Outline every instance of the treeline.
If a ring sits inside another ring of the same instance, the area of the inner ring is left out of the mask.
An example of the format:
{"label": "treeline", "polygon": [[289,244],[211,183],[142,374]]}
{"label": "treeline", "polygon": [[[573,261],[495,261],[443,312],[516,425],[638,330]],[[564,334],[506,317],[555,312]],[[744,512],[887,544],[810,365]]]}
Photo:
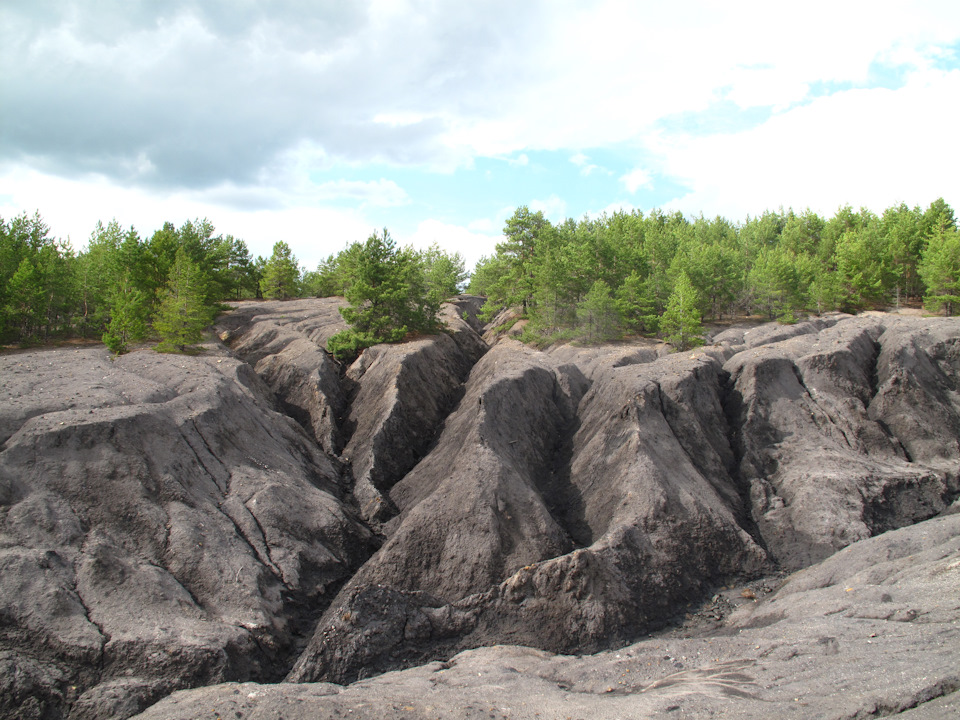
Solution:
{"label": "treeline", "polygon": [[[488,297],[485,312],[490,319],[503,307],[518,306],[528,318],[527,339],[536,341],[580,338],[590,342],[612,339],[627,333],[656,334],[682,347],[699,341],[701,319],[758,314],[790,323],[803,314],[923,302],[929,312],[952,314],[960,307],[960,239],[953,210],[940,198],[925,209],[900,205],[878,214],[844,207],[829,219],[812,212],[772,211],[737,225],[721,217],[688,219],[678,212],[620,213],[554,225],[525,206],[517,209],[504,228],[504,239],[493,256],[481,260],[470,279],[469,291]],[[154,336],[162,349],[182,350],[199,339],[225,300],[253,297],[345,296],[351,305],[342,312],[352,328],[332,339],[330,350],[344,359],[377,342],[392,342],[414,333],[435,331],[439,302],[460,290],[467,276],[460,253],[397,247],[386,229],[327,258],[315,271],[303,272],[287,243],[277,242],[270,258],[252,258],[243,240],[216,234],[209,220],[187,221],[178,228],[168,222],[146,240],[132,227],[98,223],[82,253],[75,253],[69,243],[52,238],[40,215],[21,215],[7,221],[0,217],[0,343],[40,342],[60,337],[100,338],[115,352],[124,352],[129,344]]]}
{"label": "treeline", "polygon": [[244,242],[230,235],[214,235],[214,226],[207,220],[187,221],[178,228],[169,222],[144,240],[134,227],[125,230],[114,221],[96,226],[84,251],[76,254],[69,243],[51,237],[39,213],[29,218],[25,213],[8,221],[0,219],[0,343],[40,342],[66,337],[101,339],[115,352],[124,352],[129,344],[153,337],[160,339],[160,350],[180,350],[200,340],[202,329],[211,323],[223,300],[247,297],[291,297],[301,293],[301,270],[286,243],[276,243],[271,259],[252,258]]}
{"label": "treeline", "polygon": [[925,210],[900,204],[877,215],[865,209],[855,212],[848,205],[828,220],[809,210],[768,212],[737,225],[721,217],[688,219],[678,212],[623,212],[553,225],[540,214],[521,206],[507,222],[495,255],[481,259],[471,279],[468,291],[489,297],[484,311],[490,318],[502,307],[519,306],[528,318],[527,335],[530,340],[583,338],[589,341],[611,340],[625,333],[658,334],[683,346],[695,342],[700,319],[759,314],[789,323],[805,313],[860,309],[923,301],[930,312],[954,313],[960,306],[960,239],[953,210],[940,198]]}

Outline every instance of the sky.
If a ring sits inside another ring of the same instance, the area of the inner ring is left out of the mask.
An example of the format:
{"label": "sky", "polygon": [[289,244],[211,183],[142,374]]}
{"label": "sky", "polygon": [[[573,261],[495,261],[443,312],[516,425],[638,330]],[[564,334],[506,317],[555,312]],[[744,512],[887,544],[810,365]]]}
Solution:
{"label": "sky", "polygon": [[220,233],[245,239],[253,255],[269,256],[274,243],[283,239],[306,268],[385,226],[398,244],[460,252],[470,266],[494,251],[506,219],[523,204],[553,220],[655,208],[740,222],[767,210],[808,208],[829,217],[845,204],[879,212],[899,202],[925,207],[939,197],[960,208],[960,4],[954,0],[755,2],[612,0],[4,0],[0,6],[0,218],[38,211],[54,235],[82,250],[99,220],[134,227],[146,238],[165,223],[208,218]]}

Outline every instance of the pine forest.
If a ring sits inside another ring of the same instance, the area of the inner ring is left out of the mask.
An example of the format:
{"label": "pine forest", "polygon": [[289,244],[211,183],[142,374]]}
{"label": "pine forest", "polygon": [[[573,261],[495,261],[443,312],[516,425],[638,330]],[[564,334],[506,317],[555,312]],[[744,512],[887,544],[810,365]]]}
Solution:
{"label": "pine forest", "polygon": [[0,343],[27,344],[72,337],[102,340],[115,353],[125,352],[131,344],[155,338],[158,350],[183,351],[198,343],[225,301],[252,298],[283,299],[308,296],[344,296],[349,304],[342,312],[351,329],[331,339],[330,351],[345,359],[376,342],[397,341],[410,334],[437,331],[435,316],[441,300],[462,290],[487,297],[483,315],[490,321],[504,308],[514,308],[526,321],[523,340],[540,344],[562,341],[595,343],[632,335],[658,336],[682,349],[702,342],[703,324],[746,315],[789,323],[809,314],[922,306],[927,313],[952,315],[960,309],[960,238],[953,209],[940,198],[926,208],[897,205],[879,214],[846,206],[827,219],[811,211],[768,211],[740,222],[659,211],[617,213],[556,224],[523,205],[505,222],[502,242],[468,274],[461,255],[433,247],[424,251],[398,247],[385,229],[330,256],[313,271],[300,267],[287,242],[277,241],[269,258],[253,258],[242,239],[219,235],[207,219],[166,225],[146,238],[113,222],[97,225],[81,252],[51,236],[39,213],[0,220]]}

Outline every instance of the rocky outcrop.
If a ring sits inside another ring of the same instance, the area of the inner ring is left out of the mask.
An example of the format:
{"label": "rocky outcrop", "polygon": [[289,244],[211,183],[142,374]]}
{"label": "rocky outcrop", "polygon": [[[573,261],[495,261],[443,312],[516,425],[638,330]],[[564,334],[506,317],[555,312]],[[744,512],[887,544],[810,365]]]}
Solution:
{"label": "rocky outcrop", "polygon": [[[871,536],[900,537],[895,530],[957,509],[960,460],[960,323],[950,319],[836,315],[790,326],[768,325],[728,329],[705,348],[673,355],[663,343],[641,340],[589,348],[561,346],[541,352],[490,332],[490,350],[477,331],[478,298],[461,297],[443,308],[447,333],[369,349],[347,368],[324,353],[326,338],[343,328],[336,299],[241,303],[217,325],[225,345],[210,343],[198,357],[172,357],[141,351],[112,361],[102,349],[34,351],[0,356],[4,395],[0,413],[0,660],[8,671],[0,689],[0,717],[125,717],[175,688],[233,680],[366,681],[360,686],[243,687],[251,697],[325,698],[332,717],[371,686],[377,702],[416,705],[403,680],[369,680],[369,676],[482,647],[509,644],[533,649],[471,650],[453,663],[388,677],[436,685],[446,676],[458,690],[450,702],[479,702],[450,670],[515,667],[539,678],[534,685],[505,683],[517,693],[543,691],[579,715],[601,689],[674,702],[674,686],[686,688],[682,708],[700,708],[692,697],[753,693],[777,704],[780,696],[736,684],[751,643],[774,642],[774,625],[803,657],[802,632],[819,632],[828,651],[845,630],[831,614],[803,616],[763,600],[772,612],[723,620],[732,607],[754,602],[730,589],[749,581],[759,597],[779,573],[842,557],[845,546],[873,547]],[[576,661],[547,653],[587,653],[623,646],[678,621],[699,632],[739,632],[726,655],[713,642],[662,635],[670,662],[643,645],[645,675],[613,677],[608,654]],[[933,578],[898,570],[882,582],[923,583]],[[773,675],[750,670],[751,682],[771,684]]]}
{"label": "rocky outcrop", "polygon": [[343,501],[347,491],[339,465],[323,454],[297,424],[276,411],[271,394],[251,368],[213,345],[198,357],[166,356],[143,350],[113,360],[104,348],[69,351],[33,351],[0,356],[3,389],[0,473],[0,657],[5,668],[0,695],[0,717],[29,718],[110,718],[127,716],[175,689],[232,679],[276,680],[285,672],[302,636],[339,587],[371,553],[372,535]]}
{"label": "rocky outcrop", "polygon": [[958,495],[959,379],[956,362],[960,323],[951,320],[935,321],[868,317],[844,319],[822,330],[811,324],[791,338],[743,350],[729,359],[724,367],[731,377],[731,409],[742,478],[750,486],[751,512],[766,546],[783,566],[792,570],[812,563],[859,539],[925,519],[943,511]]}
{"label": "rocky outcrop", "polygon": [[[734,577],[754,577],[775,567],[790,569],[806,566],[855,541],[939,514],[958,496],[957,462],[920,463],[905,450],[874,398],[895,410],[901,426],[942,393],[940,445],[932,457],[952,457],[945,445],[960,414],[949,396],[956,383],[945,338],[958,336],[960,329],[941,322],[940,342],[924,340],[928,323],[899,319],[833,317],[787,328],[772,325],[725,335],[715,347],[666,357],[656,346],[534,352],[509,339],[499,342],[472,371],[465,395],[431,453],[390,492],[400,514],[390,522],[386,544],[344,588],[321,621],[315,638],[296,664],[288,679],[347,681],[403,663],[413,663],[463,648],[505,642],[526,644],[552,651],[591,651],[663,625],[680,608]],[[927,397],[906,397],[883,369],[882,352],[903,354],[905,345],[930,362]]]}
{"label": "rocky outcrop", "polygon": [[[740,492],[726,471],[734,462],[726,441],[720,363],[706,355],[611,368],[591,384],[574,365],[555,365],[549,357],[509,340],[496,345],[475,368],[459,408],[449,419],[434,451],[391,492],[400,511],[385,545],[347,585],[320,623],[316,636],[291,673],[290,680],[329,679],[342,682],[402,660],[422,660],[441,647],[448,649],[510,641],[553,650],[592,650],[663,624],[678,608],[727,577],[756,574],[764,567],[765,553],[739,524]],[[390,604],[380,603],[368,621],[371,591],[383,597],[385,587],[395,591]],[[369,622],[379,629],[369,643],[358,644],[356,630]]]}
{"label": "rocky outcrop", "polygon": [[352,490],[364,518],[378,526],[397,512],[386,493],[422,458],[457,399],[472,366],[488,348],[461,316],[476,304],[466,297],[461,303],[466,311],[447,303],[442,312],[449,332],[394,345],[378,345],[368,349],[348,368],[339,368],[325,352],[327,338],[344,327],[338,311],[341,303],[333,299],[287,302],[244,303],[221,323],[222,331],[235,353],[250,364],[266,380],[285,408],[313,433],[321,447],[329,454],[340,456],[353,474]]}
{"label": "rocky outcrop", "polygon": [[450,659],[384,675],[345,687],[328,683],[281,685],[230,684],[175,694],[139,716],[138,720],[196,717],[212,712],[239,720],[331,718],[440,717],[449,719],[574,717],[600,720],[613,717],[766,719],[772,717],[855,718],[893,716],[911,720],[939,720],[960,713],[960,673],[957,662],[960,579],[960,515],[952,515],[858,542],[823,562],[790,577],[778,591],[758,601],[737,595],[740,606],[722,630],[707,637],[690,637],[681,629],[593,656],[564,656],[519,646],[497,646],[463,652]]}
{"label": "rocky outcrop", "polygon": [[309,300],[248,302],[241,303],[218,321],[218,329],[222,340],[231,346],[235,354],[251,366],[267,384],[279,400],[285,412],[303,425],[328,455],[339,455],[346,441],[340,428],[348,408],[347,392],[340,380],[340,368],[324,350],[328,338],[348,327],[339,314],[343,301],[335,297]]}
{"label": "rocky outcrop", "polygon": [[[401,513],[387,527],[389,535],[383,547],[341,593],[339,602],[321,618],[317,635],[292,672],[291,678],[335,677],[341,681],[395,663],[399,655],[415,660],[448,638],[461,643],[463,633],[476,631],[480,615],[491,599],[477,597],[524,567],[562,554],[573,548],[571,539],[548,509],[542,493],[550,479],[553,461],[571,413],[570,401],[559,390],[554,368],[538,353],[512,342],[500,344],[484,356],[472,372],[463,400],[448,420],[434,450],[391,491],[391,498]],[[367,642],[357,643],[356,628],[376,625]],[[371,602],[371,594],[389,602]]]}

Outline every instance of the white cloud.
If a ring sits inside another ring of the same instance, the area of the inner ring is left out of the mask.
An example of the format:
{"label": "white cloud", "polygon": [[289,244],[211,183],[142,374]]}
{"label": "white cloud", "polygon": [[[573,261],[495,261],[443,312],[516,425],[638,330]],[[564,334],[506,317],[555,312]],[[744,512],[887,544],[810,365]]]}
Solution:
{"label": "white cloud", "polygon": [[600,147],[615,143],[635,143],[661,121],[685,113],[701,113],[726,97],[742,107],[770,107],[779,111],[808,98],[813,83],[866,84],[875,63],[896,60],[928,64],[946,45],[960,41],[960,3],[912,3],[908,11],[892,0],[879,0],[866,11],[861,4],[814,0],[802,6],[758,1],[718,3],[688,1],[657,5],[616,0],[601,2],[567,2],[545,15],[514,65],[526,64],[516,83],[490,88],[490,103],[498,112],[459,117],[443,141],[452,146],[467,146],[479,154],[503,154],[518,150]]}
{"label": "white cloud", "polygon": [[791,77],[792,73],[770,68],[753,69],[744,68],[735,70],[732,74],[732,87],[725,97],[734,102],[741,108],[762,107],[772,107],[776,112],[805,99],[810,91],[810,84],[796,77]]}
{"label": "white cloud", "polygon": [[[631,196],[663,178],[692,188],[674,201],[688,211],[726,214],[796,203],[831,211],[841,202],[925,201],[953,191],[957,154],[953,140],[958,96],[955,74],[940,71],[960,41],[960,2],[877,0],[869,4],[811,0],[801,6],[760,0],[648,2],[625,0],[487,0],[481,3],[423,3],[387,0],[305,4],[296,0],[238,4],[226,2],[103,3],[79,10],[77,4],[6,0],[0,13],[0,104],[5,110],[0,150],[0,192],[14,198],[2,206],[5,215],[38,207],[60,235],[86,236],[97,220],[114,216],[147,232],[165,221],[207,215],[224,230],[262,244],[261,254],[277,239],[324,237],[296,251],[304,260],[318,244],[317,258],[369,233],[365,212],[423,201],[389,179],[391,166],[424,171],[424,182],[456,182],[451,170],[470,167],[477,156],[500,159],[496,173],[528,165],[536,150],[561,150],[584,176],[606,171],[577,148],[637,151],[644,164],[618,178]],[[713,107],[774,110],[770,120],[747,131],[698,138],[678,130],[677,119],[710,118]],[[467,209],[460,225],[423,219],[422,231],[494,237],[498,227],[468,222],[486,210]],[[811,88],[867,86],[878,70],[896,78],[913,73],[902,90],[851,90],[812,101]],[[558,222],[576,202],[547,190],[532,206]],[[337,176],[340,167],[351,180],[313,181]],[[324,207],[354,203],[354,210]]]}
{"label": "white cloud", "polygon": [[653,184],[652,178],[648,171],[641,168],[637,168],[619,178],[620,182],[624,185],[628,192],[634,193],[643,188],[652,190]]}
{"label": "white cloud", "polygon": [[471,271],[482,256],[489,256],[493,254],[497,243],[503,240],[500,233],[478,232],[470,227],[464,227],[431,219],[421,222],[413,233],[406,237],[398,236],[398,242],[404,245],[408,244],[418,249],[426,249],[435,243],[442,249],[452,254],[458,252],[464,257],[466,270]]}
{"label": "white cloud", "polygon": [[863,205],[878,211],[898,202],[925,205],[942,195],[950,204],[959,201],[956,171],[960,161],[960,147],[953,140],[960,103],[960,71],[915,73],[903,89],[851,90],[834,94],[777,115],[759,127],[741,133],[703,137],[678,136],[660,139],[657,149],[661,164],[658,171],[691,188],[690,192],[665,205],[688,212],[720,213],[736,219],[780,206],[807,207],[832,216],[839,204]]}
{"label": "white cloud", "polygon": [[[79,180],[64,179],[21,168],[0,167],[0,215],[9,218],[24,211],[31,214],[37,209],[51,229],[52,236],[70,240],[75,250],[83,249],[98,220],[105,222],[115,218],[123,227],[135,226],[144,240],[167,221],[178,225],[189,219],[208,217],[215,225],[217,234],[231,234],[245,240],[252,254],[270,256],[274,242],[285,240],[303,265],[313,269],[327,255],[337,252],[350,242],[364,239],[374,225],[355,211],[305,206],[253,203],[250,210],[238,209],[236,202],[218,203],[218,190],[213,190],[206,194],[147,191],[137,188],[119,186],[102,177],[86,177]],[[222,187],[220,193],[245,192],[243,188]]]}
{"label": "white cloud", "polygon": [[471,221],[467,226],[468,229],[479,233],[493,233],[496,229],[496,228],[492,220],[488,218],[482,218]]}
{"label": "white cloud", "polygon": [[401,126],[416,125],[430,118],[420,113],[407,113],[378,113],[373,118],[373,122],[393,126]]}
{"label": "white cloud", "polygon": [[351,200],[358,201],[366,205],[386,207],[403,205],[409,203],[410,199],[406,192],[393,181],[382,178],[376,181],[355,181],[341,180],[325,182],[314,186],[311,193],[321,202],[328,202],[342,200]]}
{"label": "white cloud", "polygon": [[528,207],[534,212],[539,211],[543,212],[544,216],[553,223],[561,223],[567,216],[567,203],[556,194],[552,194],[547,198],[542,200],[538,199],[530,202]]}
{"label": "white cloud", "polygon": [[579,167],[580,169],[580,174],[585,177],[589,176],[595,172],[599,171],[605,174],[613,174],[608,170],[598,165],[589,162],[590,158],[581,151],[570,157],[570,162]]}

